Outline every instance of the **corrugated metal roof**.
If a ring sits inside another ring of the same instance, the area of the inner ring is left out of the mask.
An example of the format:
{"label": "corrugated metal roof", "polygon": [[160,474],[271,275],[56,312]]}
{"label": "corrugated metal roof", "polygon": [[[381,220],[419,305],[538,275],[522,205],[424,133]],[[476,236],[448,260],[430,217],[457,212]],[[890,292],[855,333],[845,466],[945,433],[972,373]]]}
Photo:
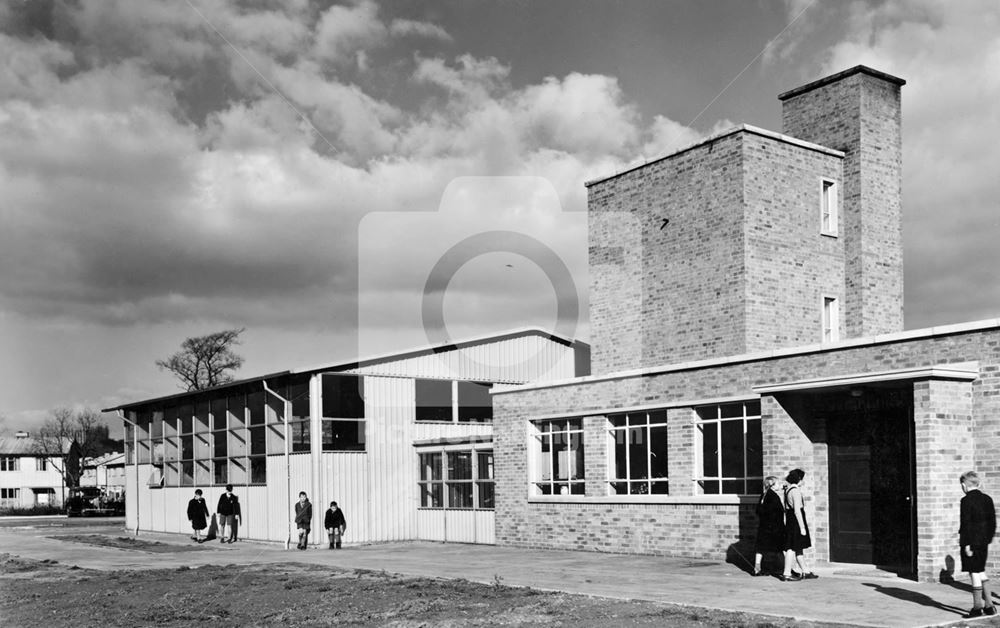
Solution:
{"label": "corrugated metal roof", "polygon": [[170,400],[200,395],[252,384],[269,379],[291,375],[303,375],[324,372],[349,370],[371,365],[396,361],[421,356],[438,354],[496,342],[512,338],[531,336],[538,336],[566,346],[590,346],[586,343],[538,328],[528,327],[508,331],[486,336],[481,336],[453,342],[410,349],[399,352],[365,357],[346,362],[337,362],[316,366],[281,371],[255,377],[243,379],[200,391],[186,392],[131,402],[101,410],[105,412],[128,409],[148,404],[161,403]]}

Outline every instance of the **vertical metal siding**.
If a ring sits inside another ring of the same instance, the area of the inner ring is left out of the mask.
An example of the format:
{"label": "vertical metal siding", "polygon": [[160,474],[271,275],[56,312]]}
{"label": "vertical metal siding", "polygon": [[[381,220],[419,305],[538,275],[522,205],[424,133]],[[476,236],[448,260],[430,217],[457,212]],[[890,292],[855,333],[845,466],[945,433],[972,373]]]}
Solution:
{"label": "vertical metal siding", "polygon": [[139,491],[137,479],[136,466],[132,465],[126,465],[125,490],[125,496],[126,516],[125,525],[127,530],[135,530],[137,519],[139,512]]}
{"label": "vertical metal siding", "polygon": [[481,510],[476,512],[476,527],[477,543],[484,544],[495,544],[495,511],[491,510]]}
{"label": "vertical metal siding", "polygon": [[285,542],[289,536],[292,504],[286,488],[286,464],[284,455],[275,455],[267,457],[267,486],[269,505],[267,515],[267,540],[278,542]]}
{"label": "vertical metal siding", "polygon": [[152,488],[149,490],[150,498],[151,522],[150,530],[162,532],[166,530],[166,521],[165,502],[163,489],[159,488]]}
{"label": "vertical metal siding", "polygon": [[417,512],[419,534],[418,538],[422,540],[441,541],[446,541],[446,534],[445,511],[441,509],[422,509]]}
{"label": "vertical metal siding", "polygon": [[364,374],[426,378],[447,378],[505,382],[526,382],[570,378],[575,375],[575,354],[573,348],[540,336],[532,335],[506,339],[435,354],[391,360],[362,367],[351,371]]}

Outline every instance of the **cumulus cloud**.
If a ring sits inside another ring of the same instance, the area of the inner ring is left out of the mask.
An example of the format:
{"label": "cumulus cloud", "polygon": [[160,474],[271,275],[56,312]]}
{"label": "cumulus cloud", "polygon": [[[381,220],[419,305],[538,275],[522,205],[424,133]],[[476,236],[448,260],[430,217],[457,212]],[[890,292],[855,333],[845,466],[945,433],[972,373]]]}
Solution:
{"label": "cumulus cloud", "polygon": [[904,179],[903,184],[904,236],[908,310],[920,314],[907,317],[907,326],[914,327],[1000,316],[994,305],[1000,293],[994,274],[978,261],[990,259],[995,248],[991,239],[980,236],[1000,226],[995,200],[1000,197],[1000,148],[993,139],[1000,136],[1000,116],[996,107],[983,105],[1000,101],[1000,5],[988,0],[963,4],[963,11],[956,11],[953,4],[929,0],[891,1],[874,5],[850,4],[851,35],[831,46],[818,75],[863,63],[908,80],[902,90]]}
{"label": "cumulus cloud", "polygon": [[[0,216],[6,228],[0,233],[0,311],[28,320],[103,326],[151,326],[210,321],[289,328],[347,329],[357,324],[358,225],[371,212],[437,212],[445,191],[457,176],[539,177],[550,184],[561,211],[578,212],[585,207],[584,180],[615,170],[646,150],[665,151],[696,133],[661,116],[647,126],[614,77],[576,73],[513,87],[510,68],[497,59],[461,53],[451,58],[403,53],[387,62],[405,72],[419,97],[405,106],[388,100],[368,74],[381,70],[367,55],[389,55],[393,37],[451,42],[448,32],[429,22],[383,18],[376,3],[366,0],[317,12],[307,3],[262,2],[250,7],[195,1],[194,8],[157,2],[81,0],[51,17],[62,25],[50,39],[11,31],[0,38]],[[455,295],[484,327],[513,327],[535,310],[548,317],[549,287],[488,265],[456,284]],[[403,254],[417,242],[448,239],[430,221],[398,235],[404,239],[381,252],[384,268],[363,289],[365,298],[382,303],[384,329],[395,327],[393,296],[425,279]],[[465,225],[485,224],[504,213],[486,202],[466,207]],[[555,230],[558,251],[585,239],[580,229]],[[531,220],[532,208],[507,196],[511,219]],[[586,256],[567,253],[574,271],[585,286]],[[517,309],[498,305],[517,300]]]}

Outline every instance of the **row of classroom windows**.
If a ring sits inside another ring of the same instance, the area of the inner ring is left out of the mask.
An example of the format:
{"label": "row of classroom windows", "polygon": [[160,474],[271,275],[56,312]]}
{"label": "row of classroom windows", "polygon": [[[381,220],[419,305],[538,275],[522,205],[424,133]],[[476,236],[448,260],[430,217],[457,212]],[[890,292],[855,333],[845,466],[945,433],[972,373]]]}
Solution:
{"label": "row of classroom windows", "polygon": [[[174,406],[129,411],[127,417],[132,424],[126,424],[126,444],[127,462],[151,463],[207,461],[230,457],[239,468],[243,458],[285,452],[284,398],[289,400],[288,445],[290,452],[308,452],[311,448],[308,376],[269,382],[273,395],[261,390],[215,397],[206,397]],[[365,451],[365,408],[362,376],[322,374],[322,400],[321,447],[322,451]],[[492,422],[491,384],[463,381],[416,379],[414,404],[416,422]]]}
{"label": "row of classroom windows", "polygon": [[[700,453],[698,485],[703,494],[745,494],[758,492],[763,476],[763,457],[759,402],[745,402],[697,408],[696,447]],[[608,493],[615,495],[669,495],[667,410],[654,410],[610,415],[606,418],[609,454]],[[582,418],[566,419],[535,421],[532,443],[532,492],[536,495],[585,495],[584,440]]]}
{"label": "row of classroom windows", "polygon": [[[420,504],[421,508],[494,509],[494,486],[493,453],[487,450],[461,450],[423,453],[419,455],[419,478]],[[267,456],[258,456],[242,460],[222,460],[170,463],[156,466],[148,484],[154,487],[197,486],[236,484],[266,484]]]}

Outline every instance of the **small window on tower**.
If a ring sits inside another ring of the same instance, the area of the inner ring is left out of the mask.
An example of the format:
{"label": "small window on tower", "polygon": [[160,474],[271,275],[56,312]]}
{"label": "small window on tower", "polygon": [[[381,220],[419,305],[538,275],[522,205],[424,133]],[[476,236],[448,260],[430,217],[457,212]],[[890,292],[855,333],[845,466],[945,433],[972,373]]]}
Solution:
{"label": "small window on tower", "polygon": [[824,343],[835,342],[839,341],[839,313],[838,300],[834,297],[823,297],[822,326],[822,340]]}
{"label": "small window on tower", "polygon": [[837,186],[835,181],[827,179],[821,179],[821,233],[825,235],[836,236],[838,232]]}

